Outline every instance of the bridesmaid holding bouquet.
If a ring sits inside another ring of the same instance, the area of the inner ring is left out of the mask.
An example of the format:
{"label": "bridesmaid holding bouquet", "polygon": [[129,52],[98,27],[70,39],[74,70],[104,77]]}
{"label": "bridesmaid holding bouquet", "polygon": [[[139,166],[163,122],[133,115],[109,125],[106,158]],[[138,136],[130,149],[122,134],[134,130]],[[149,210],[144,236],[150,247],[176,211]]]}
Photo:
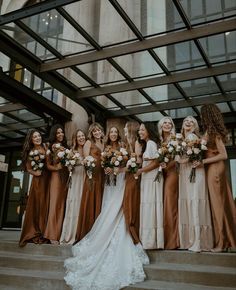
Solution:
{"label": "bridesmaid holding bouquet", "polygon": [[49,148],[50,151],[47,156],[47,167],[51,172],[51,177],[49,187],[49,198],[50,198],[47,224],[45,232],[45,236],[50,240],[52,244],[58,244],[60,239],[65,210],[65,206],[67,195],[67,191],[68,169],[64,166],[63,157],[65,155],[65,151],[67,147],[66,136],[65,138],[64,130],[62,126],[56,123],[51,129],[49,139],[50,143]]}
{"label": "bridesmaid holding bouquet", "polygon": [[[176,162],[172,159],[163,170],[164,182],[163,188],[164,208],[164,249],[175,249],[179,247],[178,222],[178,174],[176,168]],[[175,136],[175,126],[171,117],[163,117],[158,123],[158,131],[161,144],[168,144]]]}
{"label": "bridesmaid holding bouquet", "polygon": [[102,195],[104,187],[104,172],[101,166],[101,154],[104,149],[104,143],[103,139],[104,137],[104,133],[103,129],[99,123],[94,123],[90,125],[88,132],[88,139],[85,143],[83,148],[83,152],[84,158],[88,158],[88,156],[92,156],[95,160],[96,166],[93,171],[92,179],[87,173],[85,179],[79,212],[78,223],[77,228],[76,239],[75,243],[81,240],[91,229],[94,223],[101,211],[102,201]]}
{"label": "bridesmaid holding bouquet", "polygon": [[29,242],[39,244],[48,242],[48,240],[44,238],[44,233],[46,225],[48,209],[48,187],[49,175],[45,164],[46,156],[46,150],[44,145],[42,142],[42,137],[40,133],[36,130],[30,130],[27,135],[23,146],[22,161],[23,170],[28,172],[33,176],[30,188],[26,211],[19,243],[19,246],[25,246]]}

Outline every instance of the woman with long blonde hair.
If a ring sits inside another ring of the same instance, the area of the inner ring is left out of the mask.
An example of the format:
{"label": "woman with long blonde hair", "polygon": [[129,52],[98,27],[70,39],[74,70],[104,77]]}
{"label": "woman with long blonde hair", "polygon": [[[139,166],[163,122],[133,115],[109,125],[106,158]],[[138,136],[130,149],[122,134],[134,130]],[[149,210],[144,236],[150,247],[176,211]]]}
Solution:
{"label": "woman with long blonde hair", "polygon": [[[164,184],[163,183],[164,217],[164,249],[175,249],[179,247],[178,222],[178,174],[176,170],[176,166],[175,161],[171,160],[163,170]],[[163,117],[158,123],[158,130],[161,146],[163,143],[168,144],[171,140],[171,139],[175,137],[175,126],[171,117]]]}
{"label": "woman with long blonde hair", "polygon": [[80,241],[91,229],[95,221],[100,213],[102,204],[102,196],[104,185],[104,171],[101,165],[101,154],[104,149],[104,131],[101,125],[95,122],[96,123],[91,124],[88,131],[88,138],[83,147],[83,152],[84,158],[91,156],[95,159],[96,166],[93,174],[92,181],[86,174],[83,190],[80,207],[78,221],[77,231],[76,238],[76,242]]}
{"label": "woman with long blonde hair", "polygon": [[230,187],[229,186],[226,175],[225,160],[227,160],[227,153],[225,148],[225,144],[227,135],[227,131],[225,127],[222,115],[218,107],[214,104],[207,104],[202,106],[201,111],[201,118],[206,140],[207,140],[207,151],[206,158],[201,162],[205,165],[212,213],[214,234],[215,238],[215,247],[212,251],[219,252],[229,248],[236,248],[236,212],[235,205]]}
{"label": "woman with long blonde hair", "polygon": [[[211,250],[213,246],[213,236],[209,200],[204,168],[196,168],[196,175],[195,182],[191,182],[189,177],[192,169],[195,165],[191,163],[186,155],[178,160],[180,164],[179,183],[179,229],[180,249],[187,249],[194,252],[207,251]],[[199,128],[196,118],[189,116],[183,120],[182,128],[181,130],[185,143],[199,141]]]}

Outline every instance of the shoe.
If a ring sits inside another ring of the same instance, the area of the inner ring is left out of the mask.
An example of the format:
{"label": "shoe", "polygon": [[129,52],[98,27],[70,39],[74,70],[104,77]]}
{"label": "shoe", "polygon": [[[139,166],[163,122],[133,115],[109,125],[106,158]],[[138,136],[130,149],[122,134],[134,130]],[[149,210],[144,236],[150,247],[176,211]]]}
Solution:
{"label": "shoe", "polygon": [[215,253],[219,253],[225,251],[223,249],[219,248],[215,248],[211,249],[211,252]]}

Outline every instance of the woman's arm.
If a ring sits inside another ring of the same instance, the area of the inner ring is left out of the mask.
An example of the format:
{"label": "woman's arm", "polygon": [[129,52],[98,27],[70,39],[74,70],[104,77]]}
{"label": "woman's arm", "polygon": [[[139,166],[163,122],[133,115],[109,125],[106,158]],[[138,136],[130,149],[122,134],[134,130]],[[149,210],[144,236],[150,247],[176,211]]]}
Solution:
{"label": "woman's arm", "polygon": [[208,164],[220,161],[225,160],[228,158],[225,146],[222,140],[218,135],[215,140],[216,148],[217,148],[218,154],[212,157],[207,158],[202,161],[203,164]]}
{"label": "woman's arm", "polygon": [[48,170],[53,171],[57,171],[63,168],[62,167],[62,166],[60,162],[54,165],[51,164],[51,161],[49,156],[46,156],[46,165]]}
{"label": "woman's arm", "polygon": [[146,166],[139,169],[138,170],[135,174],[135,176],[139,176],[140,174],[145,173],[157,168],[159,165],[157,161],[158,160],[151,160],[151,162]]}
{"label": "woman's arm", "polygon": [[27,172],[34,176],[39,176],[43,173],[42,172],[41,170],[35,170],[37,171],[32,170],[32,168],[29,160],[26,164],[26,168]]}
{"label": "woman's arm", "polygon": [[83,152],[84,158],[90,155],[91,143],[91,141],[89,140],[87,140],[84,145],[83,148]]}

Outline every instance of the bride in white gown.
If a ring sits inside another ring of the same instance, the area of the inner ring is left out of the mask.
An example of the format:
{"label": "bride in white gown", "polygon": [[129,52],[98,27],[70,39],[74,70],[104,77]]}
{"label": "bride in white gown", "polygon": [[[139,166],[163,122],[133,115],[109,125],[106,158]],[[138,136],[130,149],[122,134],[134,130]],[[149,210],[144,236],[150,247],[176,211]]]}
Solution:
{"label": "bride in white gown", "polygon": [[[128,285],[143,281],[146,277],[143,268],[143,264],[148,264],[149,260],[141,245],[134,245],[129,233],[126,228],[122,206],[125,184],[125,173],[122,172],[117,175],[116,185],[105,185],[103,196],[103,201],[102,210],[91,230],[79,243],[72,247],[73,257],[65,260],[65,265],[67,272],[65,279],[66,283],[74,290],[118,290]],[[119,144],[119,133],[117,128],[113,127],[109,130],[108,144],[118,148]]]}

